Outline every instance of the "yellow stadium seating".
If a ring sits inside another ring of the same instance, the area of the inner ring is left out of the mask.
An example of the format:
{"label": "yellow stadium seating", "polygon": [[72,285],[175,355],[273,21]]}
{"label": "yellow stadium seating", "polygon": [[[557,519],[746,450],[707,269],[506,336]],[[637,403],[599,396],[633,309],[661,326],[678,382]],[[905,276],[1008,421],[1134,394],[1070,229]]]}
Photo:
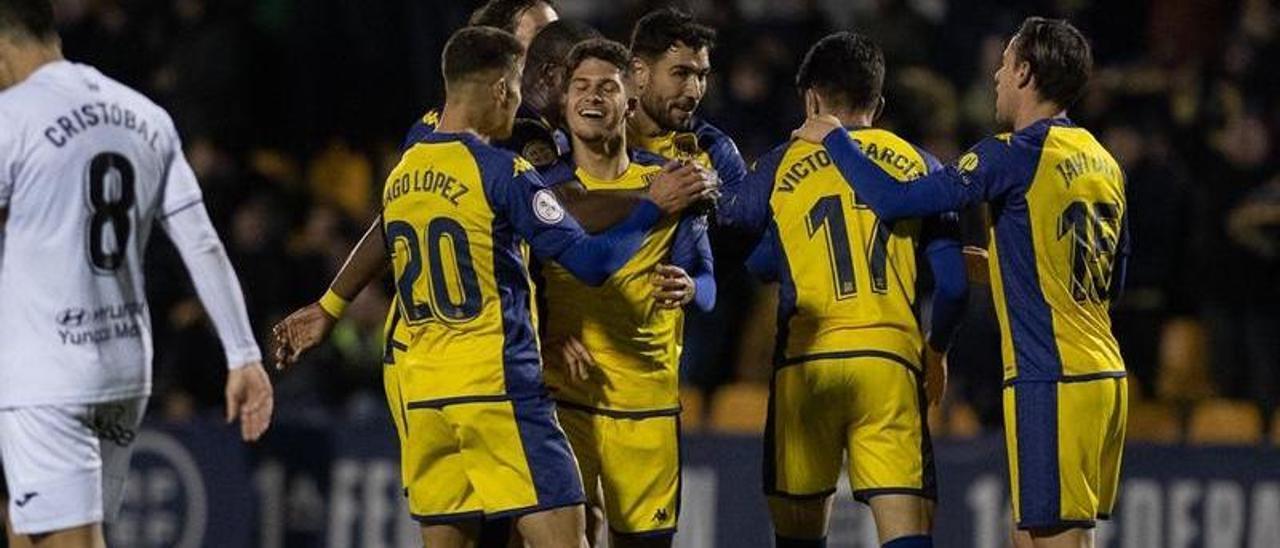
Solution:
{"label": "yellow stadium seating", "polygon": [[1187,441],[1191,443],[1213,445],[1245,445],[1262,443],[1263,437],[1263,423],[1261,413],[1255,404],[1244,401],[1220,399],[1210,399],[1197,404],[1192,413],[1189,424]]}
{"label": "yellow stadium seating", "polygon": [[1126,435],[1127,441],[1163,444],[1175,444],[1181,441],[1182,435],[1181,423],[1177,408],[1171,405],[1153,402],[1141,402],[1131,404],[1128,411]]}
{"label": "yellow stadium seating", "polygon": [[758,435],[763,433],[768,403],[768,386],[762,383],[739,382],[724,386],[716,392],[711,402],[710,428],[721,433],[749,434]]}
{"label": "yellow stadium seating", "polygon": [[971,405],[961,402],[952,405],[947,418],[948,425],[947,430],[949,437],[963,439],[976,437],[982,432],[982,425],[977,413]]}
{"label": "yellow stadium seating", "polygon": [[682,432],[687,433],[700,431],[702,429],[705,415],[705,408],[704,395],[700,388],[689,386],[680,386],[679,398],[681,407],[680,419]]}

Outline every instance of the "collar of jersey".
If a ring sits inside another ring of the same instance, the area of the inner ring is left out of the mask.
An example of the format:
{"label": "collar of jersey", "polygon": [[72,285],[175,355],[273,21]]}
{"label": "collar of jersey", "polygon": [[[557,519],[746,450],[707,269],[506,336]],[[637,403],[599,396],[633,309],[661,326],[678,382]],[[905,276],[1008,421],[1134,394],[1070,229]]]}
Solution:
{"label": "collar of jersey", "polygon": [[434,143],[452,141],[465,141],[475,143],[483,143],[476,135],[469,132],[449,132],[433,131],[422,138],[422,142]]}
{"label": "collar of jersey", "polygon": [[574,174],[583,184],[589,190],[604,190],[619,186],[619,183],[632,179],[640,175],[640,170],[643,166],[639,164],[632,158],[626,170],[616,178],[610,179],[605,179],[592,176],[582,169],[575,165]]}
{"label": "collar of jersey", "polygon": [[73,66],[73,62],[64,59],[48,62],[41,66],[35,71],[28,76],[27,80],[34,81],[39,78],[43,78],[47,74],[51,74],[56,71],[61,70],[64,68]]}
{"label": "collar of jersey", "polygon": [[1076,124],[1069,118],[1065,116],[1044,118],[1033,123],[1017,133],[1026,133],[1036,131],[1042,131],[1046,129],[1044,126],[1076,127]]}

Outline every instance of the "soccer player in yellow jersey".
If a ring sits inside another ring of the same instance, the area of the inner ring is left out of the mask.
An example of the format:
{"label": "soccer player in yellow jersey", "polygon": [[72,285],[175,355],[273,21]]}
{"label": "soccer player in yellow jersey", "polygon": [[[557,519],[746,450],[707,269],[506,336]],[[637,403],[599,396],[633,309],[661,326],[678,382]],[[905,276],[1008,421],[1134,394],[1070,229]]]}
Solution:
{"label": "soccer player in yellow jersey", "polygon": [[711,68],[709,55],[717,34],[714,30],[697,22],[690,16],[673,8],[665,8],[650,12],[635,23],[631,38],[634,92],[639,104],[635,114],[628,122],[628,141],[631,145],[667,158],[690,158],[704,167],[715,170],[724,185],[732,185],[745,177],[746,167],[733,141],[719,129],[693,115],[706,93]]}
{"label": "soccer player in yellow jersey", "polygon": [[[650,231],[639,251],[601,287],[588,287],[555,262],[542,268],[544,354],[546,358],[546,381],[556,402],[559,417],[577,457],[589,502],[603,508],[614,548],[670,546],[676,528],[679,491],[678,366],[683,333],[683,307],[693,301],[702,309],[710,309],[716,295],[704,215],[668,216]],[[562,168],[545,174],[549,185],[575,180],[585,186],[584,206],[601,193],[644,190],[667,160],[642,151],[626,149],[625,123],[631,113],[625,84],[631,61],[627,48],[615,42],[597,39],[580,43],[568,54],[565,107],[572,152]]]}
{"label": "soccer player in yellow jersey", "polygon": [[[578,546],[584,543],[581,482],[571,450],[557,422],[542,380],[537,338],[531,319],[531,284],[520,247],[525,243],[540,260],[554,261],[591,285],[602,283],[637,251],[664,212],[673,214],[702,195],[706,182],[681,185],[669,179],[648,189],[653,201],[642,201],[628,218],[604,234],[588,238],[524,159],[486,144],[510,133],[519,98],[521,45],[509,34],[493,28],[473,27],[456,32],[446,45],[443,57],[447,102],[436,131],[408,150],[389,176],[383,192],[383,233],[395,276],[396,297],[387,332],[396,381],[386,383],[402,441],[402,469],[410,510],[423,526],[424,543],[429,546],[475,546],[481,520],[512,515],[526,543],[536,547]],[[327,295],[320,307],[333,308],[333,296]]]}
{"label": "soccer player in yellow jersey", "polygon": [[997,121],[1013,130],[980,142],[948,169],[903,185],[857,152],[845,135],[831,130],[832,121],[813,120],[798,133],[805,139],[822,139],[860,197],[883,219],[900,219],[957,209],[978,202],[990,203],[993,220],[990,255],[990,280],[1003,343],[1005,427],[1017,546],[1025,547],[1092,546],[1094,520],[1107,518],[1116,500],[1127,413],[1125,367],[1110,327],[1109,306],[1122,287],[1128,246],[1124,176],[1115,160],[1089,132],[1071,122],[1065,112],[1081,95],[1091,72],[1092,58],[1086,37],[1066,21],[1029,17],[1007,45],[995,80]]}
{"label": "soccer player in yellow jersey", "polygon": [[[778,548],[817,548],[825,546],[831,502],[846,451],[853,497],[871,506],[881,543],[890,548],[929,548],[935,486],[931,447],[926,420],[926,387],[940,396],[941,377],[925,386],[925,370],[938,371],[951,333],[961,315],[967,288],[954,214],[892,222],[876,217],[835,167],[824,145],[792,140],[758,159],[740,190],[722,200],[719,211],[751,234],[765,234],[748,265],[765,280],[779,282],[778,338],[765,440],[763,472]],[[879,48],[865,36],[844,32],[825,37],[810,49],[798,71],[797,84],[804,95],[808,113],[836,116],[848,135],[896,181],[913,180],[941,168],[936,159],[890,132],[870,127],[883,107],[884,58]],[[917,252],[925,256],[936,280],[928,342],[917,318]]]}

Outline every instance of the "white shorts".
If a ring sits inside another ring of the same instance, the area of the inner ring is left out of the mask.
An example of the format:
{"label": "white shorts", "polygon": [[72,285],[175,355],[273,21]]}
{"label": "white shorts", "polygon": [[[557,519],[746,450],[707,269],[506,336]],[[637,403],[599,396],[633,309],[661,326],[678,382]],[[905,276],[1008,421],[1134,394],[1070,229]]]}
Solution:
{"label": "white shorts", "polygon": [[112,520],[120,508],[133,445],[148,398],[140,397],[104,403],[17,407],[0,409],[0,462],[8,488],[9,514],[15,533],[22,535],[42,534]]}

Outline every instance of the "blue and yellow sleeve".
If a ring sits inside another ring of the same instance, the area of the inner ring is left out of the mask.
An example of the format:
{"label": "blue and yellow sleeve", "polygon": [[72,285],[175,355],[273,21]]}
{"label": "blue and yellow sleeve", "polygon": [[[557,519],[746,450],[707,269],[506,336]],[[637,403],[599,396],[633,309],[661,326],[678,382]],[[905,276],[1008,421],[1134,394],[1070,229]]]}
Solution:
{"label": "blue and yellow sleeve", "polygon": [[501,212],[511,224],[514,231],[524,239],[538,258],[557,262],[572,274],[588,285],[598,286],[621,267],[639,250],[648,232],[659,220],[662,212],[651,200],[643,200],[633,210],[630,216],[607,231],[595,236],[589,236],[565,209],[528,161],[508,152],[489,148],[481,151],[473,150],[481,166],[484,189],[495,210]]}
{"label": "blue and yellow sleeve", "polygon": [[741,181],[732,186],[725,186],[718,204],[717,219],[720,226],[737,231],[742,238],[750,241],[753,247],[771,222],[772,216],[770,201],[778,167],[791,142],[787,142],[777,147],[757,160]]}
{"label": "blue and yellow sleeve", "polygon": [[695,133],[698,137],[699,147],[706,152],[722,184],[726,189],[735,186],[744,180],[748,172],[747,166],[740,153],[734,141],[722,131],[709,123],[700,120],[695,127]]}
{"label": "blue and yellow sleeve", "polygon": [[[930,328],[927,339],[931,347],[943,351],[947,350],[952,336],[961,322],[968,297],[968,281],[962,251],[960,218],[957,212],[946,212],[933,217],[925,218],[922,223],[921,241],[924,247],[924,254],[934,279],[934,288],[931,301]],[[931,154],[916,147],[926,165],[926,174],[942,171],[946,167]]]}
{"label": "blue and yellow sleeve", "polygon": [[924,253],[934,280],[934,288],[931,302],[930,329],[927,338],[931,347],[944,352],[949,346],[952,336],[962,319],[968,296],[968,281],[963,257],[958,214],[948,213],[934,218],[924,220],[921,240],[924,244]]}
{"label": "blue and yellow sleeve", "polygon": [[858,197],[870,206],[881,219],[888,221],[904,218],[921,217],[959,210],[979,202],[998,199],[1008,193],[1020,179],[1010,169],[1015,153],[1009,139],[989,138],[981,142],[967,153],[954,165],[909,182],[899,182],[863,155],[843,128],[837,128],[825,137],[823,143],[840,172],[853,186]]}
{"label": "blue and yellow sleeve", "polygon": [[771,225],[761,239],[759,243],[746,260],[746,268],[754,276],[761,281],[767,283],[774,283],[780,281],[780,249],[775,227]]}
{"label": "blue and yellow sleeve", "polygon": [[407,150],[428,135],[434,132],[439,120],[439,111],[432,109],[419,118],[409,129],[402,143],[401,151]]}
{"label": "blue and yellow sleeve", "polygon": [[704,215],[686,215],[680,221],[677,227],[671,250],[671,259],[673,264],[684,269],[694,281],[695,289],[693,305],[705,313],[714,307],[716,298],[716,287],[714,273],[714,262],[708,232],[708,221]]}
{"label": "blue and yellow sleeve", "polygon": [[1118,245],[1114,258],[1114,264],[1110,283],[1109,300],[1113,303],[1122,296],[1127,276],[1127,267],[1128,259],[1131,253],[1131,243],[1128,222],[1128,211],[1122,215]]}

